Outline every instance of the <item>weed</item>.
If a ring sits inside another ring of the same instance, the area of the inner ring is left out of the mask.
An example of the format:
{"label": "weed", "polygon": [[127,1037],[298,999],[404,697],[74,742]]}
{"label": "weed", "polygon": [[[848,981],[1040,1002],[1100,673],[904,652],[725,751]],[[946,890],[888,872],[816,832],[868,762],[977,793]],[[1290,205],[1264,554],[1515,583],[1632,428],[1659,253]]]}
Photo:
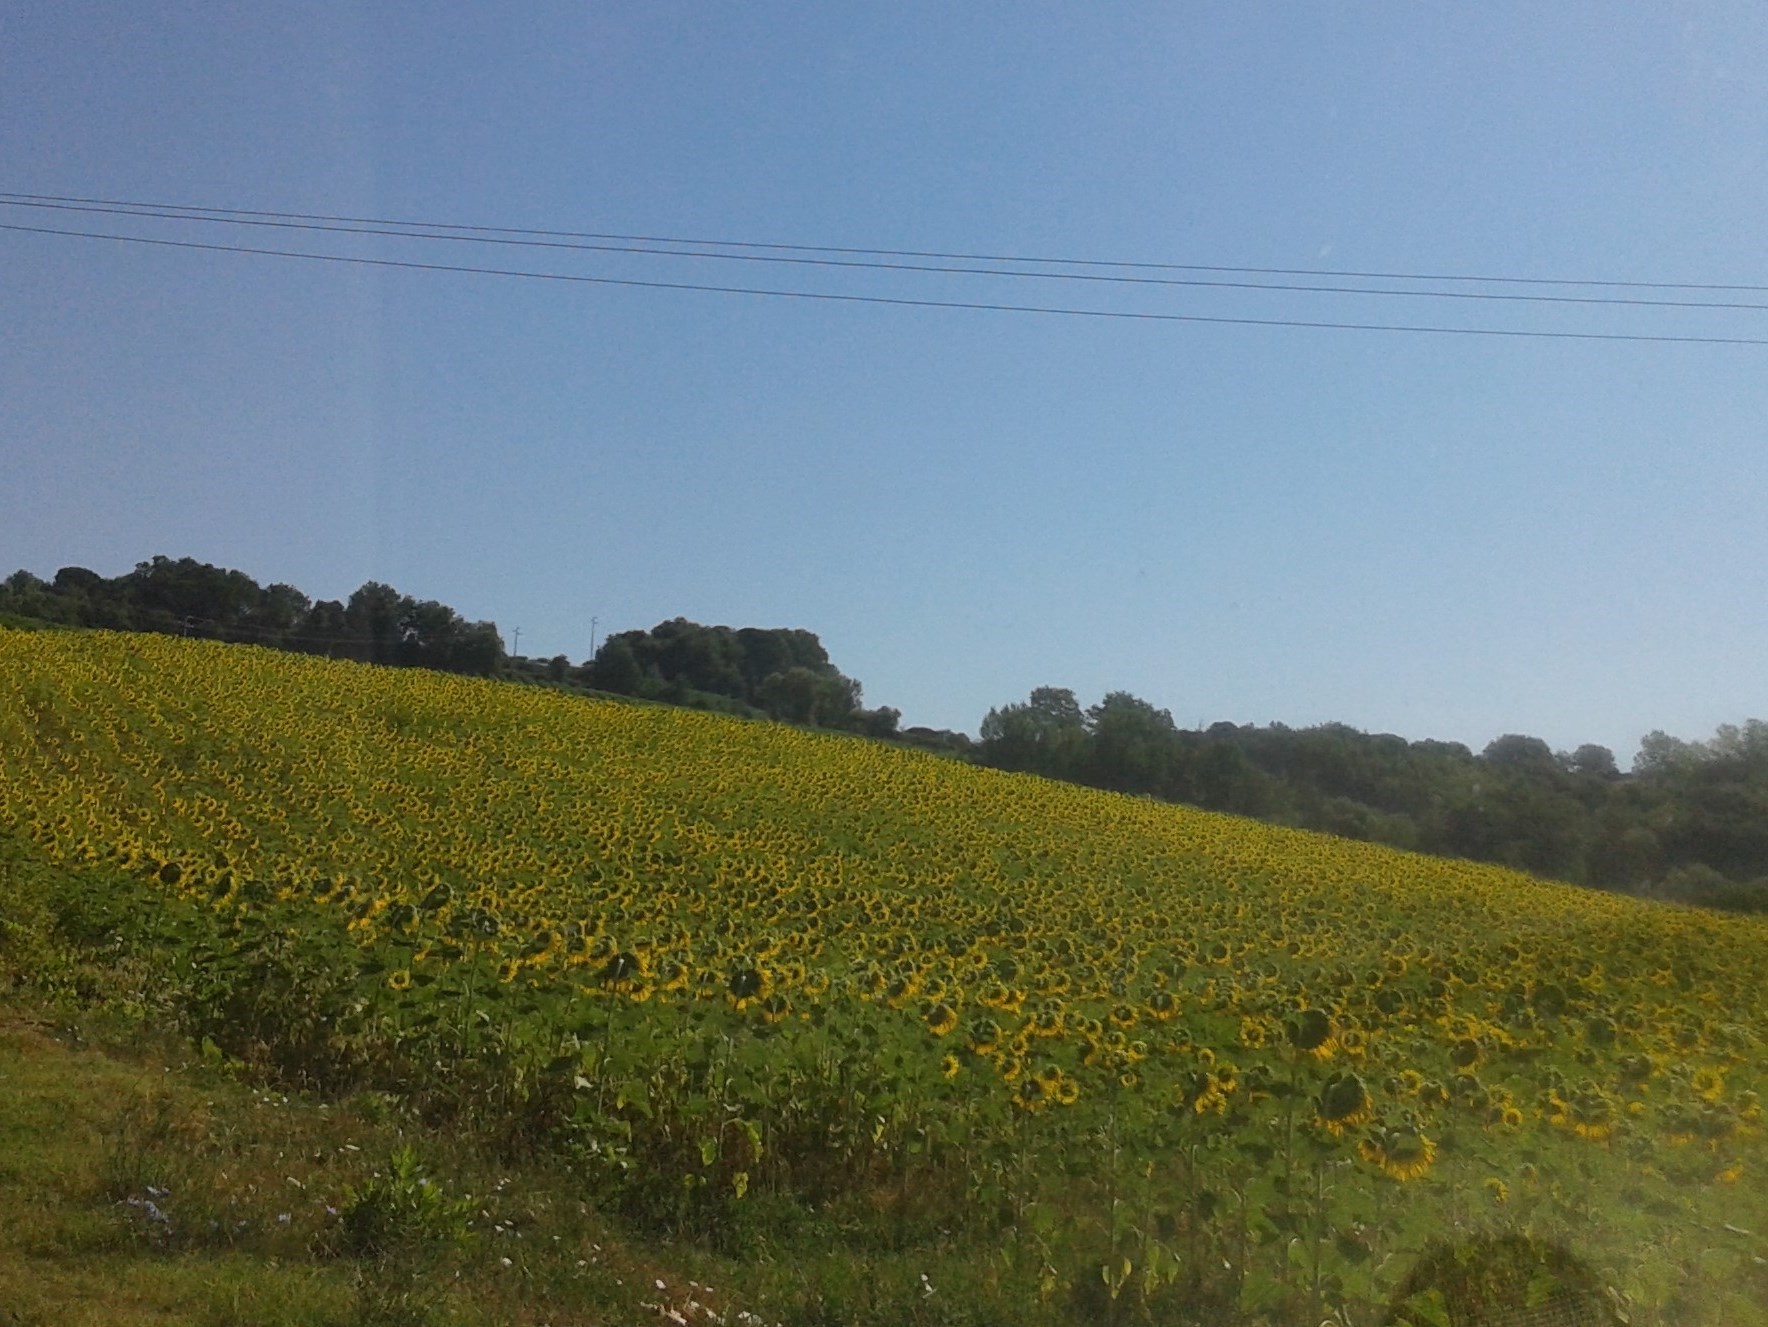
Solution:
{"label": "weed", "polygon": [[471,1220],[474,1209],[472,1197],[448,1198],[438,1183],[424,1173],[414,1148],[403,1146],[393,1152],[384,1169],[360,1186],[348,1189],[338,1213],[334,1249],[343,1256],[364,1259],[385,1259],[464,1245],[472,1238]]}

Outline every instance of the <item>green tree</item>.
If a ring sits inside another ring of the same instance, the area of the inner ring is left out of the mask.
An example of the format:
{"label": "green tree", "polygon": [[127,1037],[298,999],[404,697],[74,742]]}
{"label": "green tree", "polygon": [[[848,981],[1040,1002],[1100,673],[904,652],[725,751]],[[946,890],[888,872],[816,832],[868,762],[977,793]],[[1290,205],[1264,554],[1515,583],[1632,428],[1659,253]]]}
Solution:
{"label": "green tree", "polygon": [[1118,791],[1167,795],[1173,783],[1173,769],[1178,756],[1178,733],[1170,713],[1125,691],[1115,691],[1087,711],[1086,724],[1090,740],[1088,766],[1093,784]]}
{"label": "green tree", "polygon": [[1482,759],[1490,765],[1533,773],[1548,773],[1558,770],[1558,764],[1549,745],[1541,738],[1517,734],[1505,734],[1490,742],[1482,754]]}
{"label": "green tree", "polygon": [[410,609],[410,602],[387,584],[370,581],[361,586],[352,594],[345,607],[345,619],[351,635],[361,642],[361,657],[372,662],[390,663],[395,661],[396,648],[402,637],[402,623]]}
{"label": "green tree", "polygon": [[852,727],[854,715],[860,710],[861,688],[859,683],[837,672],[823,673],[801,666],[794,666],[765,678],[760,689],[759,702],[770,716],[787,722],[830,727]]}
{"label": "green tree", "polygon": [[1578,747],[1566,761],[1567,768],[1573,773],[1586,776],[1607,779],[1618,777],[1619,771],[1614,754],[1609,748],[1595,744],[1585,744]]}
{"label": "green tree", "polygon": [[312,605],[309,597],[292,585],[277,583],[266,588],[254,617],[255,622],[278,640],[296,631],[311,610]]}
{"label": "green tree", "polygon": [[985,763],[1005,769],[1033,772],[1056,778],[1072,778],[1082,770],[1088,738],[1084,714],[1071,689],[1044,686],[1032,690],[1027,702],[991,709],[980,727],[981,755]]}
{"label": "green tree", "polygon": [[789,723],[810,724],[815,721],[822,695],[821,677],[807,668],[796,666],[770,675],[761,683],[759,699],[770,716]]}
{"label": "green tree", "polygon": [[1664,777],[1686,771],[1701,761],[1706,755],[1703,746],[1670,736],[1661,730],[1654,730],[1642,738],[1632,766],[1633,774],[1648,777]]}
{"label": "green tree", "polygon": [[638,695],[644,680],[644,672],[629,636],[644,633],[622,633],[608,637],[597,652],[589,668],[589,684],[595,688],[623,695]]}

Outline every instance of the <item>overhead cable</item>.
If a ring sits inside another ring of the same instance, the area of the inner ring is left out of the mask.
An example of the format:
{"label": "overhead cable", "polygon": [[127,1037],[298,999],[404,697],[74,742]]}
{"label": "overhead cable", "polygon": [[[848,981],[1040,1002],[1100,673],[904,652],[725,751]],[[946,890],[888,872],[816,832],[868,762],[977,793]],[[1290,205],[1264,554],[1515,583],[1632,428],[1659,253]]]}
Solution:
{"label": "overhead cable", "polygon": [[1768,345],[1768,338],[1492,328],[1244,317],[930,299],[676,282],[317,253],[0,223],[0,230],[183,249],[406,270],[479,275],[633,288],[702,292],[843,303],[1160,322],[1560,340],[1754,346]]}
{"label": "overhead cable", "polygon": [[[331,224],[325,221],[274,220],[251,216],[203,216],[163,210],[149,205],[81,205],[52,202],[16,202],[0,194],[0,206],[28,207],[80,213],[316,232],[591,252],[835,268],[1151,286],[1524,303],[1768,311],[1768,303],[1587,295],[1520,294],[1488,291],[1407,290],[1390,288],[1191,278],[1108,275],[1091,272],[1033,271],[867,260],[718,252],[641,245],[443,233],[403,228],[424,223]],[[660,243],[690,243],[686,241],[656,241]]]}
{"label": "overhead cable", "polygon": [[1154,271],[1179,271],[1349,279],[1423,281],[1755,293],[1768,293],[1768,284],[1751,284],[1407,272],[1312,268],[1267,267],[986,254],[925,250],[851,247],[743,240],[716,240],[585,231],[511,227],[216,207],[0,191],[0,201],[124,208],[152,208],[164,213],[214,214],[207,219],[250,218],[458,231],[478,234],[637,244],[679,244],[715,248],[976,262],[1004,262],[1025,265],[1115,268]]}

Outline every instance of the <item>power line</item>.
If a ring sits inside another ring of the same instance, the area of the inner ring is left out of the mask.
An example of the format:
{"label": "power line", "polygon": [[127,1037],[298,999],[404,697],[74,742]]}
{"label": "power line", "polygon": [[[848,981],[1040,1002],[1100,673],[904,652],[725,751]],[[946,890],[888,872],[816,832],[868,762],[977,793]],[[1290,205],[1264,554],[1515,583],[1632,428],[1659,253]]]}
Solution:
{"label": "power line", "polygon": [[476,234],[538,237],[637,244],[683,244],[717,248],[977,262],[1005,262],[1027,265],[1105,267],[1134,270],[1210,272],[1228,274],[1300,276],[1349,279],[1431,281],[1525,285],[1605,287],[1621,289],[1689,290],[1768,293],[1768,284],[1700,283],[1604,279],[1527,277],[1457,273],[1415,273],[1334,269],[1238,266],[1231,265],[1041,257],[694,238],[464,224],[230,208],[8,192],[0,191],[0,199],[29,203],[85,204],[109,207],[147,207],[170,213],[204,213],[295,221],[330,222],[472,232]]}
{"label": "power line", "polygon": [[421,271],[468,274],[634,288],[758,296],[845,303],[1179,323],[1563,340],[1753,346],[1768,346],[1768,338],[1533,330],[1240,317],[911,298],[660,281],[316,253],[0,223],[0,230],[184,249]]}
{"label": "power line", "polygon": [[[1089,272],[1030,271],[844,258],[825,258],[651,247],[637,242],[622,244],[474,234],[447,234],[408,228],[443,224],[396,222],[331,225],[331,219],[269,220],[255,214],[197,215],[194,209],[170,210],[155,204],[79,204],[45,201],[18,201],[18,196],[0,194],[0,205],[79,213],[317,232],[589,252],[833,268],[1142,286],[1221,289],[1451,300],[1768,312],[1768,302],[1664,299],[1608,295],[1522,294],[1487,291],[1410,290],[1375,287],[1285,283],[1263,281],[1112,275]],[[1435,278],[1391,278],[1396,279],[1477,281],[1497,278]],[[648,244],[714,242],[656,240]],[[991,261],[1053,262],[1061,260],[996,260]]]}

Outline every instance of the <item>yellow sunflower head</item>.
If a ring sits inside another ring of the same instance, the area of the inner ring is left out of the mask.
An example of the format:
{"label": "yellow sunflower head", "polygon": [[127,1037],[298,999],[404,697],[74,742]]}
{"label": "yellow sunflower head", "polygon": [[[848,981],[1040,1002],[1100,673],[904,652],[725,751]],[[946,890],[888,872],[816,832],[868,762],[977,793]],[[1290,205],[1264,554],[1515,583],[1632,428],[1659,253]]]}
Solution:
{"label": "yellow sunflower head", "polygon": [[1374,1117],[1374,1104],[1361,1078],[1356,1073],[1335,1073],[1322,1087],[1315,1101],[1315,1116],[1318,1123],[1335,1137],[1342,1136],[1346,1130],[1360,1126]]}
{"label": "yellow sunflower head", "polygon": [[937,1037],[944,1037],[957,1027],[958,1015],[950,1004],[937,1000],[924,1001],[921,1012],[923,1024],[930,1033]]}

